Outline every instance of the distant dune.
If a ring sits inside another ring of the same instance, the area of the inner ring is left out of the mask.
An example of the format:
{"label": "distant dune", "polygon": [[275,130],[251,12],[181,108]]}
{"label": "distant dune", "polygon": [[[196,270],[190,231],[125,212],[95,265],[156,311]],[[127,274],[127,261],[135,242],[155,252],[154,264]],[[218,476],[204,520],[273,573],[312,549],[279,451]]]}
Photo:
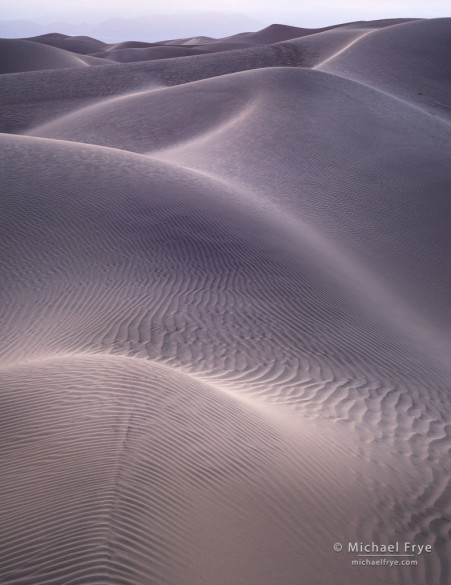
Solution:
{"label": "distant dune", "polygon": [[[15,20],[0,19],[0,36],[9,38],[45,36],[49,33],[57,31],[64,36],[77,38],[88,36],[106,42],[120,42],[126,39],[131,39],[137,41],[157,41],[180,37],[198,35],[214,37],[223,37],[239,31],[245,31],[255,30],[262,27],[264,23],[257,18],[252,18],[244,14],[223,11],[216,12],[213,4],[210,11],[194,12],[189,7],[186,13],[182,11],[175,14],[149,13],[147,15],[133,16],[132,12],[125,18],[111,16],[114,12],[114,7],[109,17],[103,20],[99,13],[96,17],[92,11],[78,11],[78,17],[83,19],[84,23],[57,21],[44,24],[25,19]],[[146,11],[152,11],[156,6],[148,2],[145,7]],[[42,19],[46,11],[42,10]],[[51,18],[48,13],[46,18]]]}
{"label": "distant dune", "polygon": [[[451,19],[407,19],[352,23],[315,30],[280,25],[219,39],[203,36],[150,43],[130,41],[108,44],[89,37],[54,34],[0,41],[1,214],[0,463],[0,584],[5,585],[448,585],[450,578],[450,318],[451,274],[449,268],[451,201]],[[400,556],[379,556],[374,546],[397,544]],[[414,553],[405,544],[430,545],[430,552]],[[374,547],[356,553],[355,543]]]}
{"label": "distant dune", "polygon": [[103,65],[102,61],[95,57],[73,53],[56,47],[27,40],[13,39],[0,39],[0,74],[14,73],[47,69],[55,69],[81,67],[85,67],[89,65]]}

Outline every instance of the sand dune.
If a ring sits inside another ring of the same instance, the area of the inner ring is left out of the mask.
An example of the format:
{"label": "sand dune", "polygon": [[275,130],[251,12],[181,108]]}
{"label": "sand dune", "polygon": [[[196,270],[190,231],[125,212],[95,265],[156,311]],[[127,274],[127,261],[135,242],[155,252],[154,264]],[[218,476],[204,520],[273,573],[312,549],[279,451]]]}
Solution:
{"label": "sand dune", "polygon": [[129,48],[131,47],[113,49],[102,53],[95,53],[95,57],[104,57],[110,60],[123,63],[173,58],[188,56],[192,55],[201,54],[201,52],[193,48],[182,46],[154,46],[143,48]]}
{"label": "sand dune", "polygon": [[58,48],[31,42],[31,41],[16,39],[0,39],[0,74],[42,70],[81,67],[85,67],[91,65],[101,65],[102,61],[98,58],[84,55],[78,55]]}
{"label": "sand dune", "polygon": [[[161,585],[283,585],[316,584],[445,585],[449,580],[450,424],[449,235],[450,133],[446,46],[451,20],[405,20],[345,24],[315,31],[279,25],[225,39],[196,38],[149,44],[128,42],[107,46],[91,39],[52,34],[40,39],[2,41],[11,52],[0,80],[2,212],[0,380],[1,528],[0,582],[6,585]],[[400,559],[419,562],[416,566],[351,566],[359,557],[346,549],[352,543],[432,545],[432,552]]]}
{"label": "sand dune", "polygon": [[[438,116],[450,116],[449,97],[451,89],[451,75],[449,30],[451,19],[437,19],[429,21],[417,21],[405,23],[383,29],[367,35],[344,51],[320,65],[321,69],[337,75],[341,75],[379,89],[406,101],[419,103],[432,114]],[[391,68],[386,66],[388,59],[392,64]]]}
{"label": "sand dune", "polygon": [[79,54],[91,54],[97,51],[100,51],[108,46],[103,42],[93,38],[85,36],[76,36],[72,37],[67,35],[63,35],[58,33],[51,33],[34,37],[31,37],[27,40],[42,44],[56,47],[61,49]]}

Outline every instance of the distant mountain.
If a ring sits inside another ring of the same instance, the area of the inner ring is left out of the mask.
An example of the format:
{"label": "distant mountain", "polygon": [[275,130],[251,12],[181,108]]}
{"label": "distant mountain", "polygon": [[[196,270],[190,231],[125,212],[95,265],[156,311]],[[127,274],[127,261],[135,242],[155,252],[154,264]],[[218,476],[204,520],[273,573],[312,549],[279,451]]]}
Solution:
{"label": "distant mountain", "polygon": [[64,34],[73,36],[86,35],[108,42],[118,42],[130,39],[137,41],[155,42],[167,39],[206,35],[219,38],[246,30],[257,30],[266,24],[246,16],[238,14],[210,13],[168,15],[160,14],[131,19],[111,18],[99,23],[86,23],[76,24],[64,22],[54,22],[45,25],[26,20],[0,20],[0,37],[7,38],[22,38],[40,35],[57,31]]}

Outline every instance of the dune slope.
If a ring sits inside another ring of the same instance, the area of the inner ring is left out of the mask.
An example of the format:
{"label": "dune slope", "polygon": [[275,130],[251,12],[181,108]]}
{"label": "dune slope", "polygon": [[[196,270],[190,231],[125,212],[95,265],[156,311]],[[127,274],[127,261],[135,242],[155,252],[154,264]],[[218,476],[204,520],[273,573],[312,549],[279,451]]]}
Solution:
{"label": "dune slope", "polygon": [[58,48],[32,42],[27,40],[15,39],[0,39],[0,74],[47,70],[48,69],[62,69],[78,67],[86,67],[90,65],[104,65],[101,59],[87,55],[78,55]]}

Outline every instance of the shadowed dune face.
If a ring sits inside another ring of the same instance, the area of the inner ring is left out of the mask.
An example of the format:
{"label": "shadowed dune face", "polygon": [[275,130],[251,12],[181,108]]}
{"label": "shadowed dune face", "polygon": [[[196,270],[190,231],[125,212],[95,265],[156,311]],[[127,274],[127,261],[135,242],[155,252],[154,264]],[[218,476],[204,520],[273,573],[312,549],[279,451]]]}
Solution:
{"label": "shadowed dune face", "polygon": [[[450,131],[446,50],[451,20],[353,23],[316,31],[273,25],[263,31],[221,39],[197,38],[150,44],[128,42],[109,46],[89,38],[53,34],[29,40],[5,40],[0,89],[2,212],[0,380],[1,530],[0,582],[8,584],[261,585],[312,583],[362,585],[445,585],[449,579],[449,497],[450,493],[449,306]],[[353,566],[347,542],[431,544],[432,552],[416,557],[417,566]],[[334,552],[333,543],[344,543],[342,553]]]}
{"label": "shadowed dune face", "polygon": [[[450,18],[437,20],[410,22],[378,30],[376,34],[368,34],[357,43],[319,66],[323,70],[352,79],[396,96],[404,100],[417,102],[431,114],[449,119],[451,113],[449,99],[451,88],[451,43],[449,35]],[[392,67],[386,67],[387,61],[391,61]]]}
{"label": "shadowed dune face", "polygon": [[101,60],[95,57],[79,55],[62,50],[58,48],[32,42],[27,40],[13,39],[0,39],[0,74],[23,72],[50,69],[56,69],[80,67],[103,64]]}
{"label": "shadowed dune face", "polygon": [[85,36],[69,36],[56,33],[51,33],[29,38],[28,40],[38,43],[55,47],[78,54],[92,54],[107,48],[109,46],[103,42],[93,38]]}
{"label": "shadowed dune face", "polygon": [[114,49],[101,53],[96,53],[95,56],[106,58],[112,61],[123,63],[156,60],[181,57],[199,54],[203,52],[192,48],[181,46],[153,46],[155,47],[137,48],[122,48]]}

